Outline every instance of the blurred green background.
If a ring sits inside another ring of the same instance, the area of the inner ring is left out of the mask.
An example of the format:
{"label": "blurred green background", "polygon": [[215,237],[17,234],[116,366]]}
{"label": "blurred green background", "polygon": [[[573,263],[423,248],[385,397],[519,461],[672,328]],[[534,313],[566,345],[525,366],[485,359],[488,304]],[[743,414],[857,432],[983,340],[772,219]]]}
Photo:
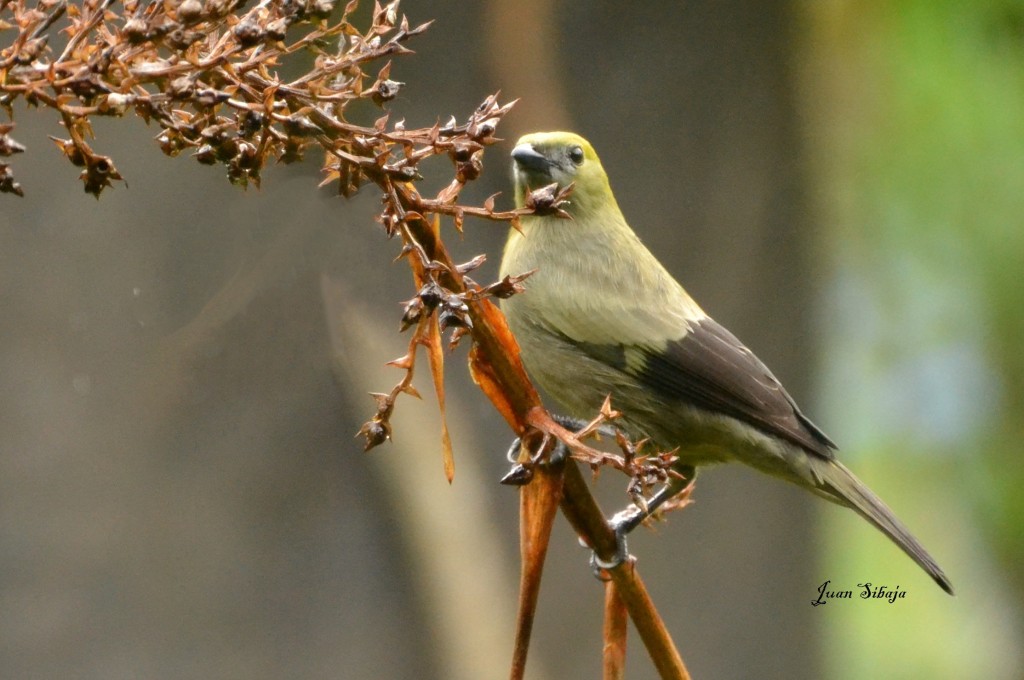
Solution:
{"label": "blurred green background", "polygon": [[[663,3],[405,0],[411,21],[439,20],[391,70],[406,86],[390,108],[410,126],[464,116],[490,92],[521,100],[499,131],[509,141],[486,152],[484,177],[463,196],[474,202],[509,186],[507,153],[517,135],[539,129],[574,128],[594,142],[632,226],[704,307],[765,359],[813,419],[840,443],[842,459],[890,504],[945,568],[958,592],[950,599],[883,537],[853,514],[739,467],[702,473],[692,507],[630,541],[646,580],[694,678],[1023,678],[1024,468],[1018,454],[1024,431],[1024,22],[1024,2],[784,2]],[[217,169],[165,158],[139,120],[98,121],[96,150],[112,155],[129,182],[94,201],[44,135],[62,132],[45,113],[18,108],[14,136],[30,149],[13,164],[27,197],[0,201],[0,678],[485,678],[506,676],[511,647],[518,552],[516,492],[498,486],[510,433],[465,375],[463,348],[447,364],[457,479],[450,488],[442,477],[435,407],[401,401],[394,442],[365,456],[353,435],[374,407],[366,392],[386,390],[399,377],[382,363],[405,352],[397,303],[413,295],[408,273],[371,219],[378,203],[371,190],[348,202],[320,189],[317,162],[267,171],[261,192],[232,189]],[[599,676],[601,591],[563,521],[558,523],[545,576],[529,678]],[[504,232],[499,226],[469,222],[464,237],[447,237],[459,257],[490,256],[481,280],[495,274]],[[866,581],[906,590],[903,600],[810,602],[825,579],[844,589]],[[638,641],[631,638],[629,678],[655,678]],[[606,473],[599,484],[607,508],[624,504],[623,483]],[[442,159],[425,168],[427,188],[446,183],[450,169]]]}
{"label": "blurred green background", "polygon": [[[918,531],[945,536],[950,573],[957,573],[958,599],[954,610],[935,600],[917,610],[895,607],[891,616],[875,618],[863,608],[849,607],[831,629],[831,669],[836,677],[1021,677],[1021,613],[1024,555],[1021,447],[1024,407],[1024,363],[1019,349],[1024,339],[1024,4],[1018,2],[905,2],[891,3],[806,3],[805,19],[814,29],[806,45],[804,93],[812,123],[816,196],[828,229],[822,240],[832,268],[826,328],[829,353],[821,383],[826,406],[836,418],[855,465],[875,481],[875,491],[919,512]],[[861,573],[878,556],[877,545],[867,540],[851,543],[834,535],[829,559],[839,573]],[[862,382],[864,390],[852,395],[838,385]]]}

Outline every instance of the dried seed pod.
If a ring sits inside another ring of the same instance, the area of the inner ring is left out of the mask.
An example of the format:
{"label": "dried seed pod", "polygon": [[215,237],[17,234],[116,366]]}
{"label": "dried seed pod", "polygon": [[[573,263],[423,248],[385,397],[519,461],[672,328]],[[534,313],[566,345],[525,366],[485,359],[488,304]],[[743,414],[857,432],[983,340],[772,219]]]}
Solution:
{"label": "dried seed pod", "polygon": [[121,31],[130,44],[137,45],[151,39],[151,33],[148,23],[139,17],[132,17],[126,22]]}
{"label": "dried seed pod", "polygon": [[233,0],[207,0],[205,10],[210,17],[222,17],[232,10]]}
{"label": "dried seed pod", "polygon": [[433,281],[428,281],[419,291],[417,295],[422,301],[428,311],[431,311],[444,301],[445,294],[440,285]]}
{"label": "dried seed pod", "polygon": [[219,143],[214,146],[214,149],[217,159],[222,162],[230,162],[237,156],[239,145],[246,142],[241,142],[237,139],[225,136],[221,139]]}
{"label": "dried seed pod", "polygon": [[456,176],[458,180],[463,183],[477,179],[481,173],[483,165],[482,156],[482,150],[478,150],[472,154],[468,161],[457,163],[456,168]]}
{"label": "dried seed pod", "polygon": [[400,332],[403,332],[413,325],[418,323],[424,311],[425,305],[423,301],[420,297],[414,297],[406,303],[400,325]]}
{"label": "dried seed pod", "polygon": [[361,435],[365,437],[366,443],[364,447],[364,451],[368,451],[377,446],[384,443],[391,438],[391,427],[389,423],[376,419],[376,418],[364,424],[356,436]]}
{"label": "dried seed pod", "polygon": [[238,134],[243,137],[251,137],[257,133],[263,128],[265,117],[261,112],[249,110],[241,112],[237,117],[237,122]]}
{"label": "dried seed pod", "polygon": [[127,110],[128,107],[135,103],[136,96],[131,94],[111,93],[100,99],[98,106],[99,112],[104,115],[119,116],[123,115]]}
{"label": "dried seed pod", "polygon": [[233,160],[239,168],[248,171],[259,166],[259,162],[257,148],[253,143],[246,141],[241,141],[237,143],[237,152]]}
{"label": "dried seed pod", "polygon": [[203,128],[198,135],[205,141],[213,146],[219,146],[229,138],[229,134],[227,130],[227,125],[221,124],[217,125],[213,125]]}
{"label": "dried seed pod", "polygon": [[17,153],[21,153],[25,151],[25,147],[21,144],[9,136],[8,132],[13,129],[13,125],[4,125],[0,124],[0,156],[6,157]]}
{"label": "dried seed pod", "polygon": [[191,24],[202,18],[203,12],[203,4],[198,0],[184,0],[178,7],[176,12],[178,20],[185,24]]}
{"label": "dried seed pod", "polygon": [[499,119],[494,117],[485,119],[481,122],[472,124],[466,132],[472,138],[483,143],[488,143],[496,130]]}
{"label": "dried seed pod", "polygon": [[185,50],[194,43],[202,38],[202,33],[198,31],[191,31],[180,28],[176,28],[168,33],[165,39],[168,45],[178,50]]}
{"label": "dried seed pod", "polygon": [[546,215],[553,214],[566,219],[572,219],[570,215],[561,207],[567,200],[574,187],[573,182],[560,190],[557,183],[552,183],[531,192],[526,196],[525,207],[531,210],[538,215]]}
{"label": "dried seed pod", "polygon": [[236,25],[233,30],[235,36],[244,48],[252,47],[263,42],[265,38],[266,34],[264,30],[257,21],[251,18],[247,18]]}
{"label": "dried seed pod", "polygon": [[86,164],[86,158],[82,150],[70,139],[62,139],[52,136],[48,137],[53,141],[61,151],[75,167],[84,167]]}
{"label": "dried seed pod", "polygon": [[473,144],[466,142],[455,143],[449,152],[449,155],[453,162],[458,163],[464,163],[470,160],[475,149]]}
{"label": "dried seed pod", "polygon": [[214,165],[217,161],[217,156],[212,146],[208,144],[204,144],[199,147],[193,155],[193,156],[200,164],[209,165]]}
{"label": "dried seed pod", "polygon": [[7,164],[0,163],[0,193],[12,193],[20,197],[24,195],[23,189],[19,183],[15,181],[12,172]]}
{"label": "dried seed pod", "polygon": [[270,22],[266,27],[266,35],[269,40],[280,42],[286,40],[286,32],[289,24],[285,18],[279,18]]}
{"label": "dried seed pod", "polygon": [[84,103],[90,103],[94,101],[96,97],[104,91],[95,80],[95,75],[90,75],[89,77],[72,81],[67,87],[72,92]]}
{"label": "dried seed pod", "polygon": [[381,105],[386,102],[393,100],[398,94],[404,83],[388,79],[378,82],[376,89],[372,90],[371,98],[377,105]]}
{"label": "dried seed pod", "polygon": [[177,156],[181,150],[185,148],[186,144],[179,132],[171,130],[166,130],[157,136],[157,140],[163,153],[172,157]]}
{"label": "dried seed pod", "polygon": [[195,84],[191,78],[187,76],[181,76],[171,81],[168,86],[167,93],[174,99],[182,100],[190,98],[195,92]]}
{"label": "dried seed pod", "polygon": [[84,190],[98,198],[103,189],[112,185],[110,180],[119,180],[124,179],[117,170],[111,157],[95,154],[87,157],[86,166],[80,175],[84,183]]}
{"label": "dried seed pod", "polygon": [[446,307],[440,311],[438,318],[439,327],[442,332],[449,328],[464,328],[470,330],[474,327],[468,314]]}
{"label": "dried seed pod", "polygon": [[506,299],[525,290],[522,281],[529,276],[533,274],[535,270],[523,274],[514,276],[508,274],[501,280],[486,287],[483,292],[488,295],[502,299]]}
{"label": "dried seed pod", "polygon": [[250,180],[258,180],[258,172],[241,167],[239,159],[236,155],[228,164],[227,176],[231,184],[236,186],[247,187]]}
{"label": "dried seed pod", "polygon": [[318,19],[328,19],[335,8],[336,0],[307,0],[305,8],[308,15]]}
{"label": "dried seed pod", "polygon": [[48,41],[48,36],[29,40],[24,43],[21,48],[15,55],[13,61],[15,65],[26,66],[31,65],[33,61],[38,58],[45,48]]}

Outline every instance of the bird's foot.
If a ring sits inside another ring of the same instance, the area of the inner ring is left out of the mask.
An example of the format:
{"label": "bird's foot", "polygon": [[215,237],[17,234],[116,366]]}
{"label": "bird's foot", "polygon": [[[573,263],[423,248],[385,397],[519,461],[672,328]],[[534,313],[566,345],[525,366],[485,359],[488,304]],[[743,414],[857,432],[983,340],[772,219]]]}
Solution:
{"label": "bird's foot", "polygon": [[526,462],[519,462],[520,453],[522,446],[522,439],[518,437],[512,441],[505,458],[513,465],[509,471],[501,478],[500,483],[505,485],[520,486],[527,484],[533,478],[533,468],[539,465],[555,465],[563,463],[569,457],[569,451],[563,442],[557,440],[545,456],[545,446],[539,446]]}
{"label": "bird's foot", "polygon": [[[508,485],[523,485],[529,482],[533,475],[532,468],[538,465],[557,465],[562,463],[571,455],[568,448],[562,441],[557,441],[545,457],[545,446],[538,446],[527,462],[520,462],[520,453],[522,446],[522,439],[517,437],[512,441],[505,458],[513,465],[507,474],[501,478],[500,483]],[[563,427],[574,432],[580,431],[588,425],[586,421],[562,415],[554,414],[551,418]],[[603,434],[612,434],[613,430],[603,427],[598,430]]]}
{"label": "bird's foot", "polygon": [[634,515],[642,515],[643,511],[632,505],[631,507],[618,513],[610,519],[608,523],[615,536],[615,551],[609,559],[602,559],[595,550],[591,552],[590,561],[590,566],[594,576],[600,580],[607,580],[603,573],[608,570],[614,569],[627,562],[636,560],[628,551],[627,538],[628,533],[635,527],[637,522]]}
{"label": "bird's foot", "polygon": [[593,550],[591,554],[590,565],[596,577],[603,580],[602,571],[616,568],[626,561],[635,559],[628,552],[627,535],[661,508],[672,509],[685,506],[689,501],[689,495],[696,472],[691,468],[687,468],[681,476],[665,485],[649,498],[642,502],[633,504],[613,516],[607,523],[615,535],[616,549],[610,559],[603,559]]}

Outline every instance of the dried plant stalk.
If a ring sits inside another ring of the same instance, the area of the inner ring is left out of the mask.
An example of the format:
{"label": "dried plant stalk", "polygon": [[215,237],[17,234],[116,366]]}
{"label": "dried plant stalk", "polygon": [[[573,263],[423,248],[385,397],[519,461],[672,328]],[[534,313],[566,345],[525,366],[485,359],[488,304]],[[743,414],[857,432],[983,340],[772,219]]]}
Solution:
{"label": "dried plant stalk", "polygon": [[[358,168],[379,161],[381,171],[408,180],[416,175],[416,162],[426,156],[446,152],[445,144],[388,163],[392,143],[410,149],[427,134],[405,133],[396,126],[386,132],[386,117],[367,127],[349,122],[345,111],[354,101],[369,100],[380,106],[397,96],[402,84],[389,78],[390,61],[371,74],[369,64],[410,52],[403,43],[426,29],[430,21],[412,28],[395,1],[383,6],[375,2],[370,27],[360,31],[349,20],[358,2],[348,2],[339,14],[333,0],[266,0],[246,10],[247,0],[185,0],[165,2],[86,0],[77,5],[63,0],[3,0],[0,4],[0,107],[13,119],[14,102],[54,110],[68,138],[53,138],[69,162],[81,168],[85,190],[97,196],[121,176],[112,159],[92,149],[92,119],[99,116],[120,117],[132,114],[161,128],[156,138],[161,150],[172,157],[189,150],[199,163],[224,165],[229,180],[237,184],[259,183],[263,169],[270,161],[289,162],[300,159],[310,146],[320,147],[333,158],[352,158],[351,164],[330,163],[343,194],[354,192],[367,177]],[[0,156],[9,144],[10,124],[0,130]],[[0,191],[22,193],[12,177],[0,183]],[[304,73],[290,80],[282,74],[295,71]],[[60,50],[53,46],[67,35]],[[12,172],[5,163],[0,175]],[[299,68],[312,59],[312,68]]]}
{"label": "dried plant stalk", "polygon": [[[670,453],[641,454],[642,444],[617,437],[621,455],[600,452],[583,443],[601,424],[618,417],[609,404],[579,433],[569,432],[550,419],[519,361],[516,343],[492,299],[518,294],[530,271],[483,286],[467,276],[483,262],[483,255],[461,265],[452,262],[440,238],[440,218],[447,217],[461,231],[466,217],[505,221],[517,229],[522,216],[533,213],[568,216],[562,208],[573,188],[552,185],[533,192],[522,209],[496,212],[492,195],[481,207],[458,204],[462,188],[481,174],[484,148],[494,143],[497,126],[515,102],[500,104],[496,95],[488,97],[460,124],[453,118],[428,128],[408,130],[385,113],[368,125],[350,121],[350,105],[363,100],[382,107],[397,96],[403,83],[391,79],[391,57],[409,53],[406,42],[429,27],[430,21],[413,27],[399,9],[399,1],[374,4],[368,27],[362,31],[350,21],[358,1],[353,0],[337,11],[334,0],[265,0],[247,9],[248,0],[168,0],[160,2],[97,0],[0,0],[0,108],[9,120],[0,124],[0,193],[24,194],[7,159],[27,148],[13,137],[15,103],[52,111],[67,135],[51,138],[64,157],[80,170],[85,190],[97,197],[122,177],[113,159],[94,149],[94,117],[136,117],[159,128],[155,142],[168,157],[188,152],[198,163],[224,166],[228,180],[239,186],[258,185],[269,162],[296,162],[312,148],[323,154],[324,184],[334,184],[345,197],[372,183],[382,192],[383,209],[377,218],[388,238],[399,236],[418,290],[405,306],[401,329],[415,328],[405,356],[390,363],[406,371],[391,391],[374,395],[378,410],[360,431],[368,450],[389,440],[390,420],[399,394],[419,395],[412,383],[419,347],[426,348],[443,423],[444,401],[442,334],[449,331],[449,349],[470,337],[470,373],[516,433],[533,446],[533,459],[540,459],[556,439],[595,470],[610,466],[630,476],[629,494],[640,501],[651,484],[666,480],[675,457]],[[663,677],[689,677],[632,564],[610,570],[618,592]],[[603,558],[612,553],[614,539],[576,466],[566,464],[561,499],[562,512]],[[422,197],[415,187],[423,160],[445,155],[453,165],[454,179],[433,197]],[[534,581],[524,581],[524,591],[537,592],[545,545],[532,546]],[[454,470],[451,443],[443,427],[444,464],[449,480]],[[546,543],[549,525],[531,528]]]}

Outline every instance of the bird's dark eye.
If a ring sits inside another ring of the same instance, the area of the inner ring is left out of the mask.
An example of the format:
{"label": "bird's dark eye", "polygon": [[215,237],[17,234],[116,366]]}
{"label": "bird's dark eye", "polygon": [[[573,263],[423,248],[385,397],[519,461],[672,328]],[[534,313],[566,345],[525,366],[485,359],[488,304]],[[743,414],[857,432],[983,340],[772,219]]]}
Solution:
{"label": "bird's dark eye", "polygon": [[576,165],[580,165],[583,163],[585,155],[583,149],[579,146],[574,146],[569,149],[568,155],[570,160]]}

